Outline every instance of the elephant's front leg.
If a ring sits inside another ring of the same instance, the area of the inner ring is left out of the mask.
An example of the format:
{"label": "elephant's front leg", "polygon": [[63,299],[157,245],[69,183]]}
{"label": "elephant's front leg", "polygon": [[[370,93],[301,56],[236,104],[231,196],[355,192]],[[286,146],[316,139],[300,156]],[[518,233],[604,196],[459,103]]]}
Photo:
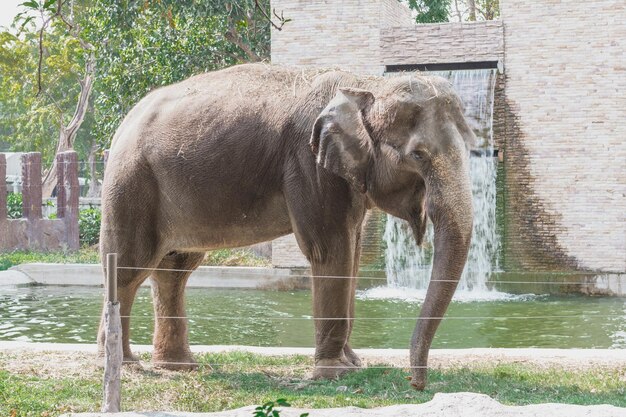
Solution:
{"label": "elephant's front leg", "polygon": [[[333,378],[358,368],[350,358],[346,357],[345,351],[352,352],[347,344],[351,328],[351,299],[353,291],[353,280],[348,278],[352,271],[352,263],[351,256],[336,258],[326,262],[312,262],[313,280],[313,295],[316,345],[314,378]],[[332,257],[337,256],[335,252]]]}
{"label": "elephant's front leg", "polygon": [[[350,325],[348,339],[349,340],[354,326],[355,308],[355,295],[357,287],[357,279],[359,268],[361,249],[361,231],[362,223],[357,226],[357,237],[354,249],[353,266],[350,279],[351,287],[349,309]],[[351,363],[358,367],[362,366],[362,363],[360,359],[350,346],[348,341],[344,347],[344,354]]]}

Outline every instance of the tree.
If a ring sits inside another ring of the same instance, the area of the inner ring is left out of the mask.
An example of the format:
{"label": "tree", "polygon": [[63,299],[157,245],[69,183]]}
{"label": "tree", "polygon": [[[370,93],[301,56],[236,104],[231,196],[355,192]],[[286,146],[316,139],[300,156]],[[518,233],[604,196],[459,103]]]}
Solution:
{"label": "tree", "polygon": [[[186,78],[192,75],[244,62],[256,61],[269,58],[270,44],[270,24],[256,9],[256,1],[227,2],[223,1],[162,0],[153,2],[137,1],[115,2],[97,1],[92,9],[85,29],[90,42],[98,46],[98,71],[95,84],[94,99],[95,124],[93,128],[93,134],[101,148],[108,146],[111,137],[124,116],[145,94],[154,89]],[[270,8],[267,0],[264,7]]]}
{"label": "tree", "polygon": [[[488,20],[498,19],[499,15],[499,0],[406,0],[410,8],[416,12],[416,23],[431,23],[446,22],[453,19],[459,22],[467,21]],[[405,0],[398,0],[402,2]]]}
{"label": "tree", "polygon": [[447,22],[449,17],[450,0],[408,0],[409,7],[413,10],[417,12],[416,21],[418,23],[430,23]]}
{"label": "tree", "polygon": [[83,160],[89,156],[91,177],[95,177],[95,155],[108,146],[115,130],[131,107],[152,89],[184,79],[191,75],[243,62],[258,61],[270,57],[270,24],[280,28],[288,20],[274,13],[275,23],[270,21],[269,0],[244,0],[236,1],[214,0],[124,0],[113,2],[106,0],[27,0],[13,26],[18,33],[0,32],[0,136],[0,142],[7,142],[13,150],[41,151],[45,163],[54,174],[54,153],[76,147]]}
{"label": "tree", "polygon": [[[86,114],[93,83],[95,59],[93,46],[81,38],[81,27],[73,20],[74,13],[68,14],[68,2],[64,0],[29,0],[21,4],[23,11],[16,16],[15,23],[20,25],[20,33],[38,18],[39,27],[25,34],[23,41],[26,47],[35,47],[37,51],[36,63],[36,92],[35,97],[46,96],[58,113],[58,138],[54,154],[73,149],[77,134]],[[44,88],[42,80],[45,70],[49,83],[59,83],[59,79],[51,78],[49,72],[58,71],[57,77],[75,77],[79,90],[72,116],[68,118],[67,106],[72,99],[65,100],[63,108],[50,91],[55,88]],[[42,189],[43,196],[50,196],[57,182],[56,158],[52,158],[51,163],[45,174]],[[46,106],[40,101],[35,100],[31,105],[40,110]],[[13,40],[20,43],[17,35]],[[73,3],[69,5],[73,8]]]}
{"label": "tree", "polygon": [[499,18],[499,0],[454,0],[454,9],[453,13],[459,22],[468,21],[489,20],[493,20]]}
{"label": "tree", "polygon": [[[3,139],[10,144],[11,149],[28,151],[37,150],[42,152],[45,162],[49,165],[52,161],[56,142],[54,138],[59,138],[60,126],[70,126],[71,117],[76,107],[76,99],[80,92],[80,86],[77,82],[77,76],[80,77],[82,64],[81,48],[73,38],[67,36],[64,29],[56,22],[51,22],[40,45],[40,31],[30,27],[33,19],[29,19],[25,24],[24,30],[14,34],[7,31],[0,32],[0,68],[2,75],[0,79],[0,106],[2,110],[0,118],[0,129],[3,133]],[[44,56],[39,60],[39,51],[44,51]]]}

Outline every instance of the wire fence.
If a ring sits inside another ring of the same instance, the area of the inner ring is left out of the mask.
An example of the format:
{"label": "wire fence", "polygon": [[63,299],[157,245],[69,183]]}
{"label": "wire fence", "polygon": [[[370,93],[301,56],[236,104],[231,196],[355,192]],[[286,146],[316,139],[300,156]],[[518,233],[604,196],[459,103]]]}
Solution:
{"label": "wire fence", "polygon": [[[519,321],[555,320],[559,321],[576,320],[618,320],[626,318],[626,305],[624,311],[607,314],[597,311],[577,313],[565,312],[561,314],[542,314],[540,310],[533,314],[531,310],[526,314],[504,314],[482,315],[478,314],[431,316],[418,317],[399,314],[397,316],[386,314],[374,317],[364,316],[315,316],[308,314],[301,314],[297,316],[273,315],[236,314],[180,315],[165,315],[153,313],[152,315],[130,314],[118,314],[117,320],[143,321],[148,320],[183,320],[193,322],[209,321],[230,322],[260,321],[274,323],[291,322],[345,321],[371,323],[390,323],[399,322],[416,323],[433,320],[440,321],[474,322],[482,320]],[[151,361],[153,367],[196,367],[212,369],[230,367],[237,372],[252,369],[312,369],[314,362],[312,356],[304,357],[302,363],[292,363],[260,362],[255,364],[217,361],[205,358],[198,363],[184,360],[180,361],[162,360],[155,358]],[[547,280],[544,275],[540,279],[514,280],[492,279],[485,281],[489,284],[544,285],[573,285],[577,286],[592,285],[594,280],[575,279],[575,277],[598,275],[582,271],[576,271],[571,273],[549,273],[556,280]],[[309,273],[297,273],[280,276],[280,279],[337,280],[356,280],[361,279],[384,283],[388,278],[380,276],[369,277],[365,276],[319,275],[315,276]],[[154,268],[139,266],[104,267],[105,274],[135,271],[153,271],[172,272],[172,277],[181,273],[193,273],[196,269],[166,268]],[[409,365],[406,361],[400,364],[364,363],[368,369],[399,369],[407,371],[413,369],[428,369],[427,365]],[[69,313],[61,315],[56,314],[55,319],[73,319],[99,321],[101,315],[75,314]],[[79,271],[85,266],[67,264],[62,267],[67,272]],[[626,288],[626,276],[618,275],[611,280]],[[237,271],[237,277],[259,278],[259,274]],[[45,274],[50,271],[43,265],[41,268],[30,269],[29,273]],[[8,323],[23,317],[2,317],[2,320]],[[328,369],[344,369],[346,366],[322,366]],[[452,283],[456,280],[440,279],[430,281]],[[120,363],[135,363],[121,359]],[[521,274],[529,275],[533,273],[523,272]],[[104,299],[111,300],[110,294]],[[563,282],[566,277],[572,278]],[[105,282],[112,282],[110,278]],[[110,286],[106,286],[110,292]]]}
{"label": "wire fence", "polygon": [[[487,319],[502,320],[525,320],[585,318],[583,317],[599,318],[623,317],[623,314],[606,314],[582,313],[577,314],[533,315],[475,315],[453,316],[449,315],[426,317],[404,316],[388,317],[315,317],[308,315],[303,315],[298,317],[274,316],[263,316],[263,320],[289,321],[294,320],[299,321],[345,320],[368,321],[401,320],[415,321],[420,320],[483,320]],[[564,273],[547,273],[560,278],[571,276],[590,276],[590,280],[585,281],[559,280],[552,281],[540,280],[506,280],[490,279],[484,282],[488,284],[501,284],[557,286],[588,286],[597,284],[598,275],[603,278],[602,274],[575,271]],[[279,280],[288,280],[303,279],[310,281],[318,279],[327,280],[362,280],[386,283],[387,277],[374,276],[313,275],[309,273],[290,274],[275,276]],[[235,315],[175,316],[120,315],[120,317],[136,320],[155,319],[182,320],[224,320],[229,321],[236,320],[257,319],[256,317],[240,316]],[[124,271],[133,270],[171,272],[176,273],[184,272],[193,273],[200,269],[157,268],[118,266],[115,271]],[[607,275],[605,280],[611,281],[617,285],[626,287],[626,275],[617,274],[613,276]],[[37,278],[36,274],[46,275],[51,270],[45,266],[39,267],[28,267],[27,272]],[[248,278],[256,280],[263,276],[257,272],[251,274],[243,271],[238,271],[234,274],[238,278]],[[85,265],[63,264],[62,271],[85,271]],[[78,314],[68,314],[63,317],[72,318],[97,319],[101,316]],[[433,279],[429,282],[455,283],[459,281],[442,279]],[[538,274],[527,272],[516,272],[515,275],[528,274]],[[223,283],[228,284],[229,278],[223,278]],[[93,268],[100,268],[100,265],[93,264]],[[269,269],[269,277],[274,270]],[[227,284],[219,288],[228,288]],[[2,319],[11,320],[10,316]],[[174,275],[171,279],[178,279]]]}
{"label": "wire fence", "polygon": [[[543,279],[547,276],[564,278],[576,276],[583,276],[593,278],[603,277],[621,282],[626,286],[626,274],[618,272],[594,271],[526,271],[506,270],[508,271],[495,271],[490,274],[494,276],[505,275],[516,275],[539,276]],[[383,281],[388,281],[387,277],[366,275],[369,273],[377,273],[382,271],[374,270],[364,270],[361,275],[314,275],[310,273],[292,273],[284,277],[295,278],[312,278],[335,279],[357,279]],[[561,285],[564,283],[575,285],[588,285],[589,281],[569,281],[565,282],[561,281],[515,280],[500,280],[488,279],[484,282],[491,283],[500,283]],[[116,270],[164,271],[162,272],[187,272],[191,273],[199,271],[204,266],[212,266],[210,265],[200,265],[198,268],[192,269],[128,266],[118,266]],[[64,269],[84,269],[85,265],[76,265],[69,263],[60,263]],[[247,273],[239,270],[236,274],[242,277],[259,277],[258,273]],[[39,268],[30,268],[29,271],[44,273],[50,271],[45,267]],[[458,280],[432,279],[428,282],[458,282]],[[306,270],[311,269],[308,267],[299,267],[292,270]],[[102,264],[91,264],[96,267],[100,268]]]}

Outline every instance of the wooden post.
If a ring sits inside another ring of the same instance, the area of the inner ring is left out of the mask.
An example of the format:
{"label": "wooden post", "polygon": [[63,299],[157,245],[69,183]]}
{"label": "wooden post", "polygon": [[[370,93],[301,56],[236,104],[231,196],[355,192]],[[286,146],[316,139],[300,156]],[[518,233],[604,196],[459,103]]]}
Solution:
{"label": "wooden post", "polygon": [[68,151],[57,154],[57,217],[64,220],[66,234],[65,235],[67,247],[72,250],[78,250],[80,246],[78,221],[79,215],[79,202],[80,188],[78,178],[78,157],[76,151]]}
{"label": "wooden post", "polygon": [[122,344],[122,333],[120,311],[120,306],[117,300],[117,253],[107,254],[106,265],[106,276],[107,280],[106,285],[107,294],[105,316],[105,352],[104,375],[104,399],[102,408],[102,412],[120,412],[121,396],[120,388],[121,380],[121,369],[123,357]]}
{"label": "wooden post", "polygon": [[6,156],[0,152],[0,223],[7,219],[7,198],[6,175]]}

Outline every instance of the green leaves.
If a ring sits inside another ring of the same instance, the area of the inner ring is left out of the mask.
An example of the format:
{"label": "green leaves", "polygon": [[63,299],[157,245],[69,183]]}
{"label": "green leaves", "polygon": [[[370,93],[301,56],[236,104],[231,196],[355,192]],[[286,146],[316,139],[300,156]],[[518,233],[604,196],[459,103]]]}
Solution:
{"label": "green leaves", "polygon": [[37,1],[33,0],[30,0],[20,4],[19,6],[37,11],[40,10],[40,5]]}
{"label": "green leaves", "polygon": [[96,244],[99,242],[99,238],[101,222],[101,210],[90,205],[90,207],[86,209],[80,210],[78,224],[79,222],[79,237],[80,241],[83,246],[91,246]]}
{"label": "green leaves", "polygon": [[57,0],[46,0],[43,5],[43,9],[50,11],[54,11],[56,8],[56,6]]}
{"label": "green leaves", "polygon": [[[256,407],[253,413],[253,417],[280,417],[280,410],[274,408],[278,406],[285,407],[289,407],[291,406],[286,399],[280,398],[275,401],[269,401],[260,406]],[[304,413],[299,416],[301,417],[305,417],[309,416],[309,413]]]}
{"label": "green leaves", "polygon": [[451,1],[452,0],[408,0],[409,7],[417,12],[416,21],[418,23],[430,23],[447,22],[449,17],[448,13]]}
{"label": "green leaves", "polygon": [[46,0],[42,3],[35,0],[29,0],[18,5],[26,9],[30,9],[32,11],[46,11],[54,13],[57,9],[57,0]]}
{"label": "green leaves", "polygon": [[[40,151],[47,166],[52,162],[61,125],[67,125],[74,113],[87,58],[90,52],[83,48],[82,41],[94,46],[96,72],[89,108],[74,144],[82,160],[86,159],[92,144],[97,143],[101,149],[107,148],[115,131],[129,110],[150,91],[161,86],[177,82],[195,74],[222,68],[250,60],[246,51],[226,37],[226,33],[234,32],[235,38],[261,59],[270,57],[270,24],[255,7],[255,0],[163,0],[155,1],[133,0],[118,1],[98,0],[73,0],[74,28],[80,28],[78,35],[56,16],[60,0],[25,0],[14,22],[14,30],[0,33],[0,143],[8,143],[10,150]],[[52,19],[44,32],[41,78],[42,92],[38,94],[39,31],[35,23],[43,13],[43,19]],[[63,1],[61,13],[69,17],[69,2]],[[260,5],[269,13],[269,0],[259,0]]]}
{"label": "green leaves", "polygon": [[11,193],[13,192],[7,194],[7,217],[10,219],[18,219],[22,217],[22,193]]}

